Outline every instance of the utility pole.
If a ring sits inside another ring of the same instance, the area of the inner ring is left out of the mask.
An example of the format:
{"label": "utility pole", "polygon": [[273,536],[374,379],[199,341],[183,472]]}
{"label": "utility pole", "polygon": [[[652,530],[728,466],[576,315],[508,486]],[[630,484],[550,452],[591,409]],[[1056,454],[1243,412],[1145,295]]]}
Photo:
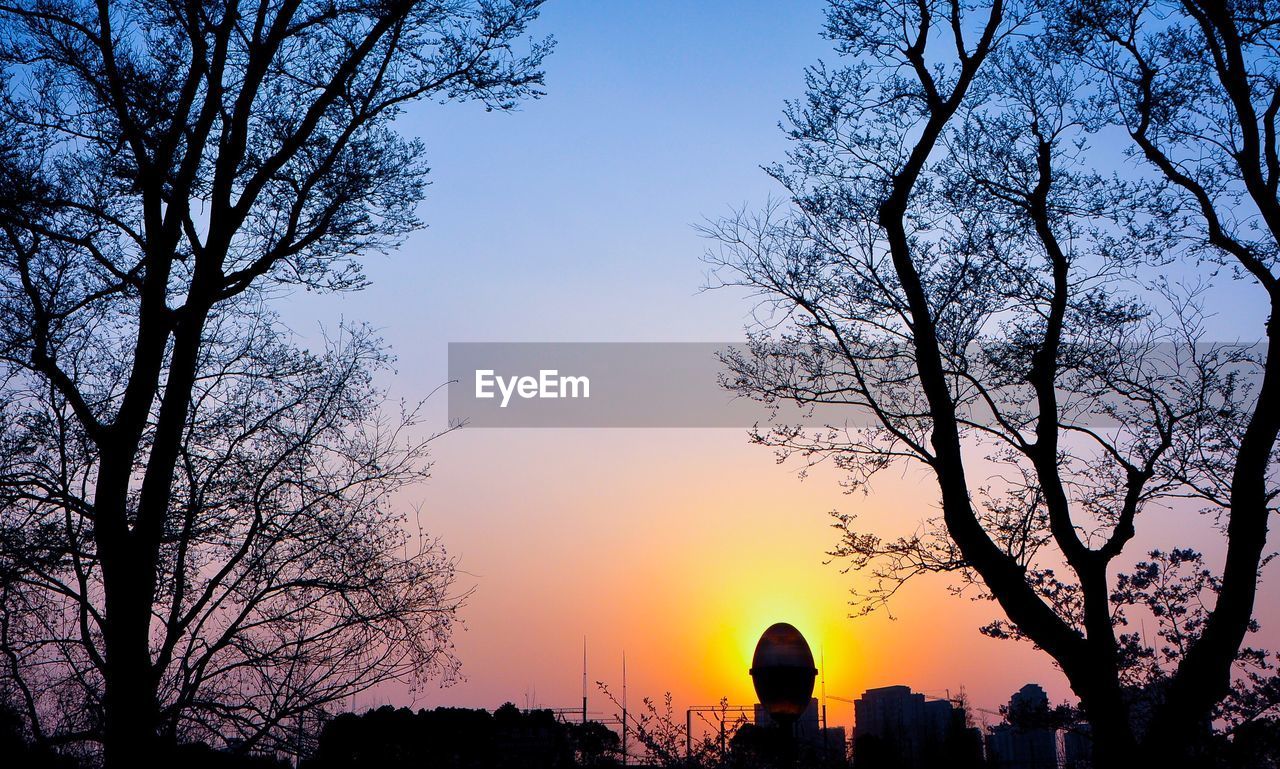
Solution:
{"label": "utility pole", "polygon": [[623,651],[622,658],[622,732],[621,736],[622,748],[622,764],[625,768],[628,762],[627,739],[628,726],[627,725],[627,691],[626,662],[625,651]]}
{"label": "utility pole", "polygon": [[691,708],[686,711],[686,758],[691,760],[692,752],[692,714],[693,710]]}
{"label": "utility pole", "polygon": [[587,722],[587,689],[588,685],[587,662],[587,639],[584,634],[583,645],[583,668],[582,691],[582,723],[584,726]]}

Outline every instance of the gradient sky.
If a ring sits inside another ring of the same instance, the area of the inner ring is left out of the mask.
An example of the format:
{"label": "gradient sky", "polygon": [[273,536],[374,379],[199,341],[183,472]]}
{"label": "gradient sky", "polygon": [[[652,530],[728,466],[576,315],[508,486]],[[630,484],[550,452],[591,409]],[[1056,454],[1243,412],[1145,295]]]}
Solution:
{"label": "gradient sky", "polygon": [[[466,680],[447,689],[423,691],[415,700],[392,688],[358,698],[356,704],[497,706],[504,701],[566,707],[580,703],[582,638],[588,637],[590,678],[620,685],[621,656],[626,650],[632,702],[670,690],[679,704],[754,701],[747,670],[757,635],[773,621],[792,621],[826,657],[827,692],[852,698],[868,687],[901,683],[937,695],[964,687],[977,706],[994,709],[1027,681],[1042,683],[1056,701],[1068,696],[1066,685],[1044,656],[1025,645],[982,638],[975,629],[995,617],[993,605],[950,596],[942,580],[922,580],[901,594],[890,616],[847,619],[847,591],[857,578],[822,562],[835,537],[827,511],[857,512],[883,533],[907,532],[934,512],[935,483],[920,471],[887,473],[870,496],[844,496],[832,475],[817,473],[803,481],[738,430],[461,430],[436,442],[434,478],[403,502],[421,508],[421,522],[459,558],[465,584],[474,587],[456,643]],[[429,224],[397,253],[368,261],[371,289],[343,297],[294,296],[282,308],[299,333],[342,317],[377,325],[399,358],[393,393],[418,399],[446,381],[446,343],[457,341],[738,341],[751,305],[738,294],[698,291],[706,279],[694,222],[780,193],[758,166],[782,158],[786,144],[777,126],[784,100],[802,95],[802,67],[831,54],[820,37],[821,2],[646,2],[551,0],[535,30],[559,39],[547,66],[547,97],[512,114],[487,114],[475,105],[420,105],[405,116],[402,129],[425,139],[433,180],[420,214]],[[1257,337],[1258,306],[1245,293],[1219,328],[1230,336]],[[831,722],[849,724],[851,707],[832,701]],[[443,393],[430,412],[444,426]],[[1190,521],[1172,521],[1160,530],[1175,533]],[[606,709],[593,685],[591,710]]]}

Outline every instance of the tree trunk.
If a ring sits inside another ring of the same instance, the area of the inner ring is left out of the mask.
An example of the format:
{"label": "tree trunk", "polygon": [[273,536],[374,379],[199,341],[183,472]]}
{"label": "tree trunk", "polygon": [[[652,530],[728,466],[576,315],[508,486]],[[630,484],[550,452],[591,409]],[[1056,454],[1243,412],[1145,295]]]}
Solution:
{"label": "tree trunk", "polygon": [[1128,707],[1124,703],[1118,682],[1114,680],[1101,680],[1095,684],[1095,691],[1081,698],[1086,717],[1091,727],[1092,751],[1092,766],[1096,769],[1133,769],[1140,766],[1138,743],[1134,733]]}
{"label": "tree trunk", "polygon": [[[1136,741],[1128,725],[1115,723],[1102,718],[1089,720],[1092,727],[1092,766],[1096,769],[1133,769],[1141,765]],[[1174,767],[1182,765],[1174,762],[1166,766]]]}
{"label": "tree trunk", "polygon": [[157,702],[157,679],[150,652],[152,605],[156,590],[155,551],[141,544],[130,528],[127,510],[132,453],[117,435],[105,444],[95,495],[95,539],[101,566],[104,610],[102,671],[104,691],[103,756],[106,769],[131,769],[145,764],[156,756],[159,713]]}
{"label": "tree trunk", "polygon": [[[94,505],[99,514],[99,526],[95,529],[102,571],[105,610],[104,645],[105,716],[103,746],[105,769],[131,769],[153,761],[164,746],[159,736],[161,723],[158,695],[159,673],[151,654],[151,623],[157,588],[157,566],[174,471],[194,381],[202,330],[210,304],[188,299],[191,310],[173,334],[174,341],[158,417],[141,484],[137,488],[138,501],[135,519],[131,526],[128,511],[131,481],[145,416],[126,421],[132,431],[112,436],[104,447]],[[143,323],[139,325],[139,347],[162,351],[172,326]],[[143,376],[140,386],[125,396],[135,395],[137,404],[151,404],[158,390],[158,376]],[[159,372],[162,360],[157,356],[150,358],[153,371]],[[163,261],[172,261],[172,252],[164,252]],[[193,286],[189,296],[204,296]]]}
{"label": "tree trunk", "polygon": [[[104,762],[106,769],[132,769],[146,764],[157,755],[159,715],[157,704],[157,683],[150,655],[151,596],[154,591],[154,578],[147,575],[147,558],[103,558],[106,623],[104,634],[105,667],[103,671],[105,692],[105,719],[103,737]],[[109,571],[116,573],[110,578]]]}
{"label": "tree trunk", "polygon": [[1206,753],[1209,747],[1210,725],[1207,719],[1197,723],[1191,723],[1189,718],[1183,728],[1169,728],[1168,722],[1161,728],[1153,728],[1146,734],[1142,744],[1142,754],[1151,766],[1164,767],[1207,767],[1212,765],[1212,758]]}

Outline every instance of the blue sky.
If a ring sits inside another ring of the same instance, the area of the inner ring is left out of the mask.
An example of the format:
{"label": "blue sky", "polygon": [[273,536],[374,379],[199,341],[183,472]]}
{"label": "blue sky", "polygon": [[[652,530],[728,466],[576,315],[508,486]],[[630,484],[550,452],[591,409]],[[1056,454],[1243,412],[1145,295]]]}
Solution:
{"label": "blue sky", "polygon": [[[342,314],[380,325],[401,356],[403,374],[416,378],[442,368],[446,341],[509,340],[726,340],[740,337],[747,306],[730,295],[698,295],[705,276],[699,257],[705,246],[691,225],[738,205],[761,202],[775,188],[758,166],[782,158],[786,142],[777,126],[784,100],[802,93],[802,68],[826,48],[818,36],[824,6],[816,2],[631,2],[556,0],[547,4],[534,33],[553,33],[559,45],[546,64],[547,96],[510,114],[486,113],[476,104],[418,104],[402,117],[402,130],[425,140],[432,182],[420,214],[429,225],[389,258],[376,256],[367,262],[373,289],[339,299]],[[318,317],[332,317],[333,298],[319,298]]]}

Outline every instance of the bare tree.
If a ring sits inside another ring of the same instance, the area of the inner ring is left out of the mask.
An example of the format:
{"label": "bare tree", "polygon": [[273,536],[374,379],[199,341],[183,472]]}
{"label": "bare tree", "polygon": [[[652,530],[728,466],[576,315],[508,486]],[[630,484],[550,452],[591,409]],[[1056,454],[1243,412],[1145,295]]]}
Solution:
{"label": "bare tree", "polygon": [[409,672],[448,670],[451,563],[430,541],[408,552],[387,495],[425,472],[412,412],[389,422],[370,378],[384,360],[367,332],[352,330],[321,355],[293,349],[264,304],[290,286],[331,292],[361,287],[360,255],[393,247],[418,224],[414,210],[425,189],[421,145],[397,135],[392,121],[414,100],[474,100],[502,111],[539,92],[545,40],[515,50],[537,10],[537,0],[454,2],[333,0],[245,3],[96,2],[42,0],[0,3],[0,56],[5,68],[0,111],[0,354],[4,362],[3,653],[37,735],[100,742],[108,766],[136,766],[171,738],[219,735],[248,747],[278,745],[290,723],[354,690]]}
{"label": "bare tree", "polygon": [[[1189,229],[1196,253],[1230,268],[1263,296],[1270,313],[1258,331],[1273,343],[1280,314],[1280,193],[1280,153],[1276,137],[1280,122],[1280,59],[1277,55],[1279,10],[1267,3],[1177,2],[1103,2],[1052,6],[1051,31],[1059,49],[1076,57],[1105,83],[1104,119],[1128,133],[1136,152],[1175,189],[1194,226]],[[1200,635],[1169,685],[1170,707],[1162,710],[1152,729],[1165,744],[1177,744],[1180,736],[1194,731],[1195,719],[1228,693],[1230,664],[1252,623],[1260,568],[1266,557],[1268,521],[1275,508],[1276,443],[1280,428],[1280,345],[1269,344],[1254,408],[1241,416],[1233,431],[1213,436],[1226,443],[1226,462],[1210,462],[1193,478],[1197,494],[1226,509],[1227,555],[1216,602]]]}
{"label": "bare tree", "polygon": [[[1035,5],[996,1],[981,8],[958,2],[870,3],[836,0],[828,13],[827,35],[852,64],[809,69],[807,98],[788,107],[790,161],[770,169],[789,194],[791,204],[734,216],[706,228],[721,245],[710,257],[722,282],[751,288],[761,299],[760,327],[752,333],[752,354],[732,357],[730,387],[759,399],[845,406],[865,423],[830,420],[824,428],[780,424],[753,433],[754,440],[813,462],[831,460],[860,489],[879,471],[903,461],[921,463],[938,479],[941,516],[927,517],[914,535],[884,540],[849,515],[838,516],[843,535],[834,555],[874,576],[859,608],[876,608],[915,575],[949,571],[999,604],[1006,618],[984,629],[990,635],[1032,640],[1061,666],[1092,724],[1097,766],[1128,766],[1144,752],[1184,761],[1196,750],[1227,690],[1250,619],[1274,493],[1274,409],[1267,409],[1271,351],[1203,343],[1202,286],[1169,281],[1162,273],[1218,247],[1217,238],[1161,174],[1109,175],[1095,171],[1117,137],[1097,108],[1114,94],[1093,85],[1093,66],[1066,53],[1053,24]],[[1143,513],[1179,497],[1194,497],[1207,508],[1207,532],[1221,519],[1230,550],[1215,606],[1186,635],[1187,653],[1166,656],[1138,682],[1134,670],[1157,656],[1137,637],[1120,632],[1128,611],[1151,611],[1151,604],[1117,592],[1113,564],[1133,540]],[[1255,493],[1248,513],[1226,489],[1239,481]]]}
{"label": "bare tree", "polygon": [[[386,361],[374,338],[360,328],[347,331],[322,354],[312,355],[285,345],[268,314],[246,325],[251,307],[211,318],[171,496],[173,514],[161,538],[150,653],[157,671],[158,722],[166,742],[203,740],[247,750],[299,753],[328,707],[380,682],[422,680],[454,672],[448,637],[461,596],[453,593],[453,565],[436,541],[404,531],[405,517],[389,505],[389,496],[427,475],[426,437],[417,437],[415,413],[392,414],[372,378]],[[13,446],[0,473],[4,496],[0,639],[6,673],[37,739],[47,744],[96,739],[105,720],[100,635],[93,627],[104,618],[95,596],[101,589],[91,517],[80,511],[93,510],[89,493],[99,459],[58,396],[30,377],[30,392],[9,388],[9,409],[22,415],[6,433]]]}

